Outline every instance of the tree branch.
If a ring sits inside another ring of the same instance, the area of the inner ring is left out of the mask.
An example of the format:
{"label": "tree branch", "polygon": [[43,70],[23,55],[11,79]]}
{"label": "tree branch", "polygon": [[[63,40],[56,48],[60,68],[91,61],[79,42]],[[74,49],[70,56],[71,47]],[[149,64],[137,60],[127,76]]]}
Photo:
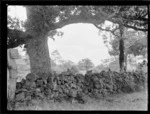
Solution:
{"label": "tree branch", "polygon": [[[115,12],[111,14],[107,14],[101,10],[100,9],[99,14],[86,16],[82,16],[84,15],[81,13],[78,15],[72,15],[66,19],[62,20],[61,20],[57,23],[55,23],[55,27],[53,29],[61,28],[66,25],[76,23],[91,23],[97,26],[98,25],[99,25],[105,21],[106,20],[108,20],[112,18],[119,12],[120,8],[118,8]],[[103,16],[100,16],[100,14],[103,14]]]}
{"label": "tree branch", "polygon": [[147,13],[142,16],[138,16],[128,17],[121,17],[127,20],[131,20],[129,21],[136,20],[144,21],[148,22],[148,18],[145,17],[149,14]]}
{"label": "tree branch", "polygon": [[13,48],[18,46],[22,44],[25,44],[27,40],[32,38],[33,37],[25,32],[19,30],[13,29],[11,29],[7,28],[7,39],[8,43],[7,44],[7,48]]}
{"label": "tree branch", "polygon": [[[131,28],[138,31],[142,31],[145,32],[149,30],[145,28],[142,28],[136,27],[134,22],[133,21],[134,25],[135,26],[129,25],[127,24],[129,23],[124,23],[120,22],[120,20],[125,21],[125,20],[130,22],[130,21],[120,16],[119,16],[117,20],[117,18],[113,19],[111,18],[107,20],[113,23],[121,25],[119,26],[124,26],[128,28]],[[144,22],[144,24],[145,24],[145,23]]]}
{"label": "tree branch", "polygon": [[77,23],[88,23],[97,24],[105,22],[104,21],[104,19],[102,18],[97,21],[96,19],[92,17],[91,19],[91,17],[87,19],[86,19],[80,15],[76,15],[74,16],[67,18],[69,19],[60,20],[60,22],[56,23],[55,22],[55,27],[53,29],[61,28],[65,26],[66,25]]}
{"label": "tree branch", "polygon": [[14,48],[20,45],[25,44],[24,40],[18,40],[18,39],[12,42],[8,42],[10,43],[7,45],[8,50],[10,48]]}
{"label": "tree branch", "polygon": [[140,28],[135,27],[135,25],[133,26],[131,26],[127,24],[121,24],[124,26],[128,28],[132,28],[132,29],[145,32],[149,30],[148,29]]}
{"label": "tree branch", "polygon": [[121,36],[116,35],[115,32],[115,31],[119,29],[121,27],[116,27],[115,29],[111,30],[107,29],[103,29],[102,27],[95,25],[97,28],[103,31],[111,32],[113,35],[118,37],[119,38]]}

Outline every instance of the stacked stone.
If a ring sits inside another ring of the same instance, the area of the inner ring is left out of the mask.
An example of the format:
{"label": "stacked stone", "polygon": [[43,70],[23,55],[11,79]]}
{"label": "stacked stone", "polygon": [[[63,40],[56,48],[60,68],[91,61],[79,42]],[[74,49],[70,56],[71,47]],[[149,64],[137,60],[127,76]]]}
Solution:
{"label": "stacked stone", "polygon": [[24,79],[22,79],[22,81],[17,83],[16,90],[17,88],[16,93],[16,101],[27,101],[32,99],[32,95],[33,97],[35,93],[39,93],[37,92],[39,91],[37,87],[38,87],[36,83],[37,79],[37,75],[30,73],[26,76],[26,80]]}
{"label": "stacked stone", "polygon": [[58,75],[50,76],[50,75],[46,78],[42,78],[42,76],[40,77],[34,74],[30,73],[26,76],[26,80],[23,79],[21,82],[17,83],[16,100],[17,101],[23,101],[30,100],[36,98],[36,99],[38,98],[42,99],[46,97],[47,98],[56,100],[61,101],[64,99],[82,99],[83,95],[84,95],[83,91],[85,86],[84,85],[84,76],[80,74],[74,75],[70,73],[66,72]]}
{"label": "stacked stone", "polygon": [[107,71],[103,71],[99,73],[92,73],[91,71],[86,73],[85,76],[81,74],[78,74],[74,75],[73,73],[69,72],[64,72],[58,75],[56,73],[52,74],[42,74],[39,76],[35,75],[37,74],[30,73],[26,76],[26,80],[23,79],[21,82],[17,83],[16,97],[16,101],[29,101],[32,99],[42,99],[47,98],[56,101],[60,101],[65,100],[69,101],[74,99],[80,103],[84,103],[86,99],[84,99],[87,95],[91,97],[95,97],[99,98],[100,97],[104,97],[108,95],[120,92],[126,92],[126,93],[135,91],[136,87],[140,85],[142,86],[144,85],[146,81],[145,77],[146,77],[144,73],[138,72],[128,72],[120,73],[113,71],[109,70]]}
{"label": "stacked stone", "polygon": [[89,94],[93,96],[91,97],[98,97],[107,96],[105,95],[113,91],[113,86],[112,73],[110,72],[103,71],[100,73],[90,73],[92,72],[85,74],[86,84],[87,87],[88,85],[88,93],[91,93]]}
{"label": "stacked stone", "polygon": [[65,72],[63,73],[58,75],[57,84],[57,90],[55,91],[58,91],[59,98],[63,98],[69,100],[73,99],[80,100],[81,100],[84,95],[84,92],[83,91],[85,87],[84,84],[84,76],[81,74],[79,74],[75,75],[69,72]]}
{"label": "stacked stone", "polygon": [[131,92],[136,91],[137,87],[143,86],[144,87],[145,82],[146,84],[146,74],[145,74],[141,72],[128,72],[120,73],[113,71],[109,70],[107,71],[103,71],[99,73],[95,73],[87,72],[89,73],[85,74],[86,86],[88,86],[87,90],[89,91],[86,93],[91,93],[89,94],[93,97],[104,97],[111,94],[122,92],[127,93]]}
{"label": "stacked stone", "polygon": [[132,72],[132,75],[134,79],[134,83],[140,85],[144,85],[147,81],[147,77],[148,79],[147,74],[148,73],[141,72],[135,71],[137,72]]}

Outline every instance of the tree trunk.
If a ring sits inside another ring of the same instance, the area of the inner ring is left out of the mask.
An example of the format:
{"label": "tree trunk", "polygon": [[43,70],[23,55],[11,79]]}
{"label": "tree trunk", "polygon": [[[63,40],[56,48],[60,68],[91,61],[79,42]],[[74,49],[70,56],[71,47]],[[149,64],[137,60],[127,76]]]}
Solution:
{"label": "tree trunk", "polygon": [[120,72],[124,72],[124,42],[122,38],[121,38],[119,42],[120,45],[119,46],[120,53],[119,57],[120,71]]}
{"label": "tree trunk", "polygon": [[39,76],[40,76],[44,73],[51,73],[51,66],[49,52],[47,39],[46,35],[42,35],[36,38],[31,39],[28,43],[27,46],[27,53],[29,54],[30,64],[31,69],[31,73],[34,73],[38,75]]}
{"label": "tree trunk", "polygon": [[128,70],[127,69],[127,62],[128,54],[125,50],[125,54],[124,57],[125,55],[124,60],[124,71]]}
{"label": "tree trunk", "polygon": [[119,48],[120,53],[119,56],[120,72],[122,72],[126,71],[126,62],[125,58],[126,60],[125,53],[124,40],[124,27],[122,26],[120,26],[120,35]]}

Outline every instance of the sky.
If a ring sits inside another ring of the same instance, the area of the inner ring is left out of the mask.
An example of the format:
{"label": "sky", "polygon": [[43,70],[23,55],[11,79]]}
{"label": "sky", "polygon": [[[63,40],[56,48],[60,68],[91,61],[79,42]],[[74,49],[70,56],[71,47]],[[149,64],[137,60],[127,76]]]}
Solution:
{"label": "sky", "polygon": [[[63,37],[55,37],[55,41],[49,38],[48,43],[49,47],[49,51],[50,53],[54,51],[54,50],[58,50],[62,58],[66,60],[70,60],[76,63],[82,59],[87,58],[91,59],[92,62],[96,65],[98,65],[102,63],[101,61],[102,59],[106,59],[110,57],[108,53],[108,50],[103,41],[102,37],[98,34],[98,30],[94,25],[90,24],[85,24],[79,23],[77,24],[73,24],[67,25],[60,29],[59,30],[63,32],[65,32],[64,33]],[[26,9],[20,6],[14,7],[13,5],[12,9],[10,6],[10,10],[8,14],[12,16],[15,16],[24,21],[25,20],[27,19],[26,14]],[[19,49],[20,53],[22,52]]]}
{"label": "sky", "polygon": [[[25,21],[27,18],[26,13],[26,9],[24,7],[20,6],[8,6],[8,15],[10,15],[12,17],[17,17],[22,20]],[[9,12],[9,10],[10,10],[10,11]]]}
{"label": "sky", "polygon": [[105,59],[109,57],[108,50],[104,43],[103,44],[103,39],[98,34],[98,30],[94,25],[90,24],[85,24],[79,23],[81,24],[72,24],[65,26],[61,29],[58,29],[63,32],[65,32],[64,33],[63,37],[55,37],[55,41],[54,41],[51,39],[48,40],[49,49],[50,53],[55,50],[58,50],[63,59],[68,59],[76,63],[80,60],[86,58],[87,58],[91,59],[94,64],[96,65],[100,64],[102,59]]}

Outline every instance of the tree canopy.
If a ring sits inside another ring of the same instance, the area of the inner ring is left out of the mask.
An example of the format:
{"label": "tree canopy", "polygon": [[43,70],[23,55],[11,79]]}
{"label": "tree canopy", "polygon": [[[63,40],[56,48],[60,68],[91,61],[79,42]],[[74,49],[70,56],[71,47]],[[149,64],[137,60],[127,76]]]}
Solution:
{"label": "tree canopy", "polygon": [[[25,6],[27,11],[27,20],[24,25],[26,32],[22,32],[26,34],[26,35],[21,35],[25,39],[29,37],[29,36],[25,36],[28,34],[30,35],[31,38],[36,38],[36,36],[40,35],[45,34],[49,36],[49,31],[57,29],[62,27],[68,24],[77,23],[91,23],[97,27],[98,28],[100,28],[101,23],[102,23],[106,20],[110,21],[114,23],[122,25],[126,27],[135,29],[136,30],[147,31],[148,29],[148,15],[147,6],[83,6],[79,5],[79,6],[74,5],[70,6],[62,6],[55,5],[51,6]],[[8,35],[10,40],[8,42],[10,41],[16,44],[14,46],[27,43],[26,42],[26,40],[19,40],[18,42],[14,42],[22,38],[20,38],[20,34],[16,34],[16,31],[17,30],[12,30],[11,34],[12,33],[17,35],[15,40],[12,34]],[[9,32],[9,27],[8,30]],[[10,44],[9,42],[8,45]]]}

